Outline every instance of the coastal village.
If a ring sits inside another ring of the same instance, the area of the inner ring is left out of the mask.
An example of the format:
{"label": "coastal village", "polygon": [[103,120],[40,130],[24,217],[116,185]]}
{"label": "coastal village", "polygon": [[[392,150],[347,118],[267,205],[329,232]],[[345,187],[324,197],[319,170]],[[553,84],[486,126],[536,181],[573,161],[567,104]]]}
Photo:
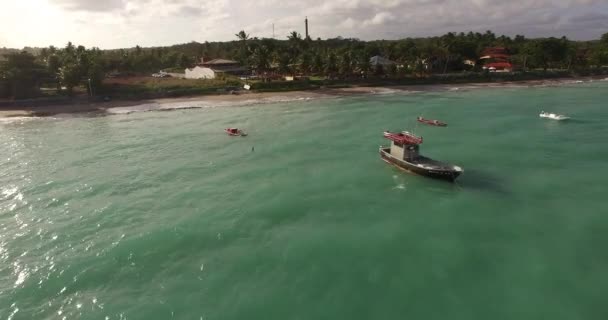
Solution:
{"label": "coastal village", "polygon": [[[242,65],[237,61],[226,59],[215,59],[207,61],[203,57],[194,67],[185,69],[183,73],[170,73],[162,71],[158,73],[159,77],[173,77],[189,79],[214,79],[228,75],[239,77],[244,80],[260,79],[293,81],[296,80],[307,80],[307,74],[301,73],[296,76],[292,74],[281,74],[276,65],[267,72],[260,74],[253,73],[250,69]],[[482,69],[491,72],[511,72],[515,71],[515,67],[510,61],[510,55],[507,48],[499,47],[494,47],[484,49],[483,55],[478,62],[469,60],[462,61],[462,63],[475,68],[479,62]],[[405,66],[381,56],[374,56],[369,59],[369,64],[372,70],[379,69],[384,70],[411,68],[411,66]],[[423,61],[424,68],[428,69],[429,65]],[[362,72],[362,70],[353,70],[356,72]]]}
{"label": "coastal village", "polygon": [[309,20],[304,19],[303,35],[294,30],[284,40],[272,38],[258,38],[241,31],[236,34],[237,40],[229,42],[203,43],[194,42],[170,47],[142,48],[111,50],[90,49],[70,43],[64,48],[27,48],[23,50],[0,50],[0,102],[5,104],[22,99],[96,98],[147,97],[171,97],[187,95],[232,93],[245,90],[264,91],[308,90],[333,87],[509,81],[600,75],[608,73],[608,33],[597,41],[571,41],[564,37],[558,38],[529,39],[519,35],[515,37],[497,36],[490,31],[483,33],[449,33],[439,37],[367,41],[343,38],[313,40],[309,32]]}

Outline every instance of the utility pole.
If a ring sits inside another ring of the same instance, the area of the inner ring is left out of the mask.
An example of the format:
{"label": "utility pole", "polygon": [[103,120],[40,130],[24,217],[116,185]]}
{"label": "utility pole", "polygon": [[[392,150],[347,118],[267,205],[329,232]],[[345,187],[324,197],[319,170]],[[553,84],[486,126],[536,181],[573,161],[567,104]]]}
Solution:
{"label": "utility pole", "polygon": [[90,96],[93,97],[93,92],[91,83],[91,79],[89,78],[88,77],[89,90]]}
{"label": "utility pole", "polygon": [[272,27],[272,38],[275,39],[275,26],[273,22]]}

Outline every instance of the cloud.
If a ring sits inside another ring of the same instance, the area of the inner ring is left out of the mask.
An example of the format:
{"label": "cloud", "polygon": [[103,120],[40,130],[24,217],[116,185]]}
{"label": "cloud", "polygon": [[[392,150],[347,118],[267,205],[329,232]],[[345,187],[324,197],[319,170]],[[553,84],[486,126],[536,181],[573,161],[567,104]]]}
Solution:
{"label": "cloud", "polygon": [[[447,32],[484,32],[488,30],[507,35],[523,34],[530,37],[559,36],[565,35],[577,39],[593,39],[608,31],[608,2],[604,0],[353,0],[309,0],[305,1],[265,0],[252,1],[248,0],[29,0],[25,1],[9,1],[0,14],[0,20],[7,24],[24,26],[12,30],[25,30],[41,21],[58,21],[53,26],[53,33],[38,29],[23,34],[5,35],[9,43],[33,45],[63,44],[68,41],[110,48],[130,46],[137,44],[146,46],[167,45],[192,41],[211,41],[232,40],[236,32],[243,29],[255,37],[272,37],[274,27],[276,38],[284,39],[291,30],[304,34],[304,17],[308,16],[311,37],[331,38],[339,36],[365,39],[389,39],[440,35]],[[55,15],[43,16],[52,11]],[[30,43],[37,38],[40,43]],[[84,25],[76,21],[88,21]]]}
{"label": "cloud", "polygon": [[186,5],[181,7],[177,10],[177,14],[183,16],[201,16],[203,13],[203,9],[200,7]]}
{"label": "cloud", "polygon": [[395,16],[389,12],[380,12],[376,14],[370,19],[363,21],[362,25],[366,27],[369,26],[373,26],[384,25],[388,23],[396,20]]}
{"label": "cloud", "polygon": [[357,22],[353,19],[349,17],[341,22],[338,26],[340,28],[350,29],[354,28],[357,24]]}
{"label": "cloud", "polygon": [[50,2],[66,9],[67,10],[100,12],[117,10],[125,8],[126,1],[122,0],[50,0]]}
{"label": "cloud", "polygon": [[594,22],[599,21],[608,22],[608,14],[604,13],[591,12],[589,13],[588,13],[572,17],[570,21],[575,23],[582,22],[586,23],[589,22]]}

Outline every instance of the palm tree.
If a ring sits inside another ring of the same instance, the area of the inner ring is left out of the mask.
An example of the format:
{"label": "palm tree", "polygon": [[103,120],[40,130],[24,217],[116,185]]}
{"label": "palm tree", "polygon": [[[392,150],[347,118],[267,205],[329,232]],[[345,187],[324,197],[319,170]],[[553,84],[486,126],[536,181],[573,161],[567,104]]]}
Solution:
{"label": "palm tree", "polygon": [[342,76],[350,76],[352,73],[352,60],[350,52],[345,52],[342,56],[340,63],[340,66],[339,71]]}
{"label": "palm tree", "polygon": [[298,42],[302,40],[302,39],[301,35],[297,32],[296,31],[292,31],[288,36],[288,40],[292,41],[297,43]]}
{"label": "palm tree", "polygon": [[283,74],[288,74],[292,73],[292,71],[290,65],[292,62],[292,56],[288,50],[282,49],[276,53],[276,60],[278,64],[278,71]]}
{"label": "palm tree", "polygon": [[267,71],[270,67],[270,58],[271,56],[270,51],[267,46],[263,45],[259,45],[254,51],[252,55],[252,63],[255,70],[260,74]]}
{"label": "palm tree", "polygon": [[238,33],[234,35],[239,39],[240,45],[240,47],[238,51],[238,56],[237,61],[238,59],[240,63],[244,64],[248,64],[249,52],[247,43],[249,39],[249,35],[243,30],[242,30]]}
{"label": "palm tree", "polygon": [[328,58],[325,65],[325,73],[330,77],[337,72],[337,59],[336,55],[332,52],[328,55]]}
{"label": "palm tree", "polygon": [[249,40],[249,35],[243,30],[234,35],[241,41],[245,41]]}
{"label": "palm tree", "polygon": [[371,68],[370,60],[366,53],[364,53],[360,55],[357,60],[357,66],[362,75],[367,75]]}
{"label": "palm tree", "polygon": [[447,71],[449,62],[453,53],[456,40],[456,38],[455,34],[451,32],[441,37],[441,43],[440,50],[438,50],[439,55],[445,59],[444,64],[443,73],[444,75]]}
{"label": "palm tree", "polygon": [[293,31],[288,35],[289,45],[289,54],[291,55],[293,60],[296,60],[297,58],[301,53],[302,39],[300,34],[295,31]]}
{"label": "palm tree", "polygon": [[73,42],[68,42],[65,48],[66,49],[64,49],[67,54],[72,54],[74,52],[75,48],[73,44],[71,43]]}
{"label": "palm tree", "polygon": [[300,72],[304,73],[302,74],[308,74],[306,73],[310,72],[312,61],[313,58],[309,52],[305,52],[301,55],[300,62],[300,67],[299,65]]}
{"label": "palm tree", "polygon": [[324,63],[321,54],[317,53],[313,56],[312,67],[313,72],[317,73],[321,73],[323,70]]}

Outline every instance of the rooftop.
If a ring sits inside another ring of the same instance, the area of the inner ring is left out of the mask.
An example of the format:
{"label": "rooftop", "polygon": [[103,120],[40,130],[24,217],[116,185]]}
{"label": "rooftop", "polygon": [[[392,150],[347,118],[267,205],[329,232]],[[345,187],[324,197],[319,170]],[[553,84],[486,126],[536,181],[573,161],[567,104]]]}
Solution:
{"label": "rooftop", "polygon": [[240,64],[236,61],[225,59],[212,59],[214,60],[206,61],[201,61],[201,64],[206,65],[218,65],[235,64]]}
{"label": "rooftop", "polygon": [[370,63],[372,66],[381,65],[392,65],[396,64],[395,62],[383,57],[379,56],[375,56],[371,58],[370,59]]}

